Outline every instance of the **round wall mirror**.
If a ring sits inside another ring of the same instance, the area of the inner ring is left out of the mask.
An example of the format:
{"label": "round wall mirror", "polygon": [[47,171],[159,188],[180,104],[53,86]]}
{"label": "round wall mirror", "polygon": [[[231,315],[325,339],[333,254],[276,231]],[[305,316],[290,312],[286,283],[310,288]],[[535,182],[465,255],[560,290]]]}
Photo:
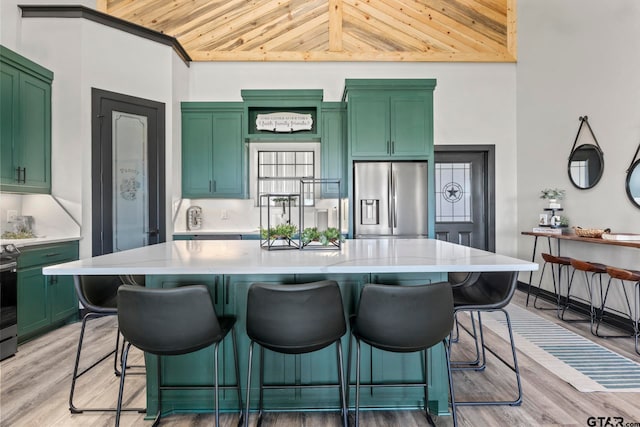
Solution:
{"label": "round wall mirror", "polygon": [[635,161],[629,169],[627,173],[626,186],[626,191],[629,198],[636,206],[640,208],[640,159]]}
{"label": "round wall mirror", "polygon": [[584,144],[577,147],[571,154],[569,159],[568,170],[569,176],[571,181],[574,186],[580,189],[587,189],[591,188],[597,184],[603,174],[604,164],[603,154],[601,150],[598,146],[591,144]]}

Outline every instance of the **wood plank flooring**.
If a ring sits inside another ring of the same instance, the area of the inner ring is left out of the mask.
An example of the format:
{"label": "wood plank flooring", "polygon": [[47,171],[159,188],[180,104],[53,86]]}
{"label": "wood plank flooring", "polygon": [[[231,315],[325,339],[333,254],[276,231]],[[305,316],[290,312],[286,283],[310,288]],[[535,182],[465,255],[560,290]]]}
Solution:
{"label": "wood plank flooring", "polygon": [[[0,363],[0,426],[12,427],[53,426],[114,426],[114,414],[101,412],[97,413],[69,414],[68,395],[80,323],[66,326],[38,339],[20,346],[17,355]],[[589,417],[622,417],[625,423],[640,423],[640,393],[581,393],[549,372],[540,364],[520,352],[519,358],[524,396],[524,403],[518,407],[501,406],[491,407],[459,407],[459,426],[587,426]],[[454,381],[457,400],[492,397],[507,399],[515,393],[514,374],[492,355],[488,353],[488,366],[486,372],[454,372]],[[93,405],[111,406],[115,404],[118,382],[110,362],[105,362],[79,379],[76,406]],[[326,427],[341,425],[338,413],[267,413],[263,425],[283,426]],[[395,426],[410,427],[428,425],[424,416],[420,411],[372,411],[360,413],[362,426]],[[115,324],[112,319],[94,321],[87,339],[87,358],[104,353],[114,346]],[[213,425],[213,414],[185,414],[168,416],[162,419],[161,425],[179,427]],[[127,380],[127,405],[145,406],[144,375],[130,375]],[[632,339],[595,339],[595,341],[634,360],[639,360],[639,356],[634,352]],[[565,323],[556,319],[553,311],[541,311],[528,308],[536,313],[590,339],[587,323]],[[506,360],[510,360],[510,349],[504,341],[486,330],[488,346]],[[149,426],[142,413],[123,413],[121,426]],[[454,345],[452,359],[462,359],[470,348],[470,340],[463,335],[462,343]],[[221,420],[223,426],[236,426],[237,414],[224,414]],[[512,303],[524,306],[524,295],[518,291]],[[132,354],[132,364],[142,364],[142,357],[138,351]],[[444,417],[436,420],[437,425],[451,426],[451,419]]]}

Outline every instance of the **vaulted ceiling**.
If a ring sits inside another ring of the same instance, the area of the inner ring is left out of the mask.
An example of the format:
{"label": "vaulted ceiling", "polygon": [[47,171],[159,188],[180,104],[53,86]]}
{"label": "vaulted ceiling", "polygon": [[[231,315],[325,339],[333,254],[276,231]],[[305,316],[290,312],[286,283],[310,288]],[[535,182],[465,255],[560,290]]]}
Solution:
{"label": "vaulted ceiling", "polygon": [[515,0],[98,0],[98,10],[125,20],[175,37],[195,61],[437,61],[512,62],[516,60],[516,27]]}

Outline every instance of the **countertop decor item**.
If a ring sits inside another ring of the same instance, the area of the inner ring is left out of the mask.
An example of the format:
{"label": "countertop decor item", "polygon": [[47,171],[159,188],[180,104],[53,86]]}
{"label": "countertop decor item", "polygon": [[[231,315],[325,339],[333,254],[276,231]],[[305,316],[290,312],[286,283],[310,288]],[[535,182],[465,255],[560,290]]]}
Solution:
{"label": "countertop decor item", "polygon": [[548,200],[549,204],[549,209],[560,209],[561,207],[560,200],[563,200],[565,194],[565,190],[560,189],[556,188],[546,188],[541,191],[540,199]]}
{"label": "countertop decor item", "polygon": [[[277,249],[299,249],[299,241],[298,234],[299,226],[295,222],[296,217],[299,217],[299,212],[292,212],[300,208],[300,194],[290,193],[292,194],[271,193],[260,195],[260,247],[268,250]],[[275,207],[276,212],[273,211]]]}
{"label": "countertop decor item", "polygon": [[577,235],[581,237],[600,238],[602,237],[603,233],[608,233],[611,231],[609,228],[603,229],[588,228],[584,228],[577,226],[573,227],[576,234]]}
{"label": "countertop decor item", "polygon": [[[337,202],[337,215],[335,223],[332,227],[329,227],[328,215],[325,215],[325,221],[318,221],[320,210],[316,210],[316,217],[315,226],[307,227],[305,225],[306,220],[304,210],[300,210],[300,249],[340,250],[342,244],[345,240],[341,232],[342,226],[342,217],[341,204]],[[300,182],[300,198],[303,200],[315,201],[315,197],[326,192],[330,194],[341,194],[341,183],[340,179],[334,178],[303,178]]]}

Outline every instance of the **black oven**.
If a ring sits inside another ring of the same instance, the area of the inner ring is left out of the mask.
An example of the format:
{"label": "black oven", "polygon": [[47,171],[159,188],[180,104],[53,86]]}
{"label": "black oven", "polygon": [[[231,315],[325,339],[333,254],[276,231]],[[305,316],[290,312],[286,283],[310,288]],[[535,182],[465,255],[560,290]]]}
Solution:
{"label": "black oven", "polygon": [[0,248],[0,361],[15,354],[17,347],[17,259],[19,255],[19,251],[12,245],[1,245]]}

